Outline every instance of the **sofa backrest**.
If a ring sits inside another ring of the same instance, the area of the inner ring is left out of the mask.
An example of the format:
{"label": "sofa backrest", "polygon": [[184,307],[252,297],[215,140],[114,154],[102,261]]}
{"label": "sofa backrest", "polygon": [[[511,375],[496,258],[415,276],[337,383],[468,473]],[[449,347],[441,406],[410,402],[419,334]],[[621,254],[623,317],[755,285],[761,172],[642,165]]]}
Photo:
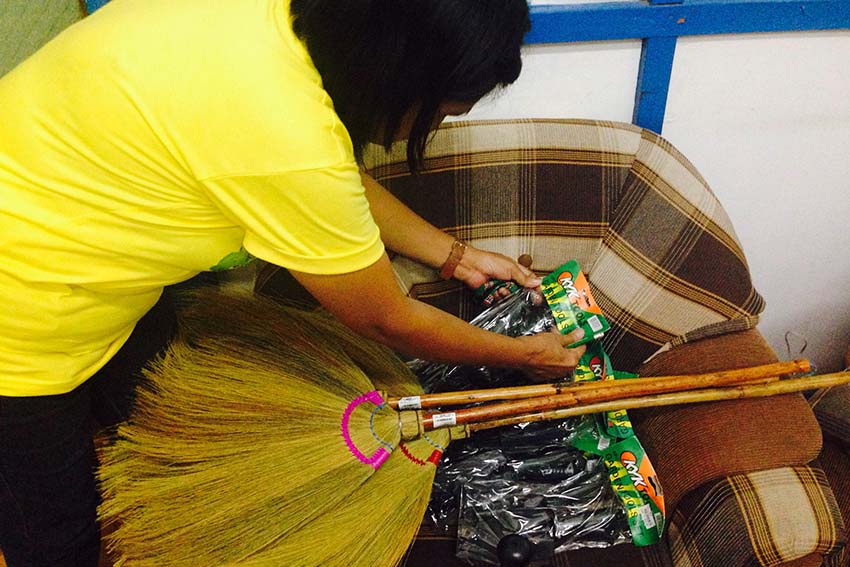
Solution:
{"label": "sofa backrest", "polygon": [[[517,258],[521,254],[530,254],[537,273],[547,273],[569,259],[577,259],[590,280],[594,295],[613,327],[602,340],[617,369],[634,369],[659,350],[694,339],[754,327],[764,302],[753,286],[744,254],[726,212],[693,165],[663,138],[629,124],[582,120],[504,120],[449,123],[438,130],[427,148],[424,172],[412,177],[405,163],[405,144],[396,144],[389,153],[372,146],[364,158],[371,174],[419,214],[437,226],[475,246]],[[392,260],[402,290],[468,321],[481,309],[469,291],[456,281],[443,282],[434,270],[398,256]]]}

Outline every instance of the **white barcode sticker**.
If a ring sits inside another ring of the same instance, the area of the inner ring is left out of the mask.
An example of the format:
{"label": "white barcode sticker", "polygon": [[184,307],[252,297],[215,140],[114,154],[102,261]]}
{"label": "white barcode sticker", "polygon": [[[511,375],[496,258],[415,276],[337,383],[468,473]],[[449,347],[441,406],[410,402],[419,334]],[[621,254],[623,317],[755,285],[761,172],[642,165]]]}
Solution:
{"label": "white barcode sticker", "polygon": [[598,317],[595,315],[587,319],[587,322],[593,332],[595,333],[601,330],[603,326]]}
{"label": "white barcode sticker", "polygon": [[433,426],[436,428],[456,425],[456,413],[452,413],[434,414],[430,417],[432,417]]}
{"label": "white barcode sticker", "polygon": [[408,396],[407,397],[403,397],[398,400],[398,410],[417,409],[421,409],[421,396]]}
{"label": "white barcode sticker", "polygon": [[644,524],[646,528],[650,529],[656,527],[656,523],[654,515],[649,504],[645,504],[639,508],[639,513]]}

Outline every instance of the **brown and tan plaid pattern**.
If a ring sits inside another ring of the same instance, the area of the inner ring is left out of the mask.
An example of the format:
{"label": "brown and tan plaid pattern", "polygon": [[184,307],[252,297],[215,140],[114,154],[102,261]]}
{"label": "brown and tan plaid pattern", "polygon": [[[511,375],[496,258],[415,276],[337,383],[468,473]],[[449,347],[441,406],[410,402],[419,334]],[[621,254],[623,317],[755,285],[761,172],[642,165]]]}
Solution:
{"label": "brown and tan plaid pattern", "polygon": [[[632,411],[630,416],[663,484],[668,509],[673,511],[681,498],[698,487],[731,474],[806,464],[817,458],[821,448],[821,429],[807,401],[799,394],[757,399],[732,400],[716,403],[684,405]],[[776,362],[776,355],[756,328],[745,331],[721,335],[681,345],[658,355],[638,369],[641,375],[669,375],[708,372]]]}
{"label": "brown and tan plaid pattern", "polygon": [[[370,172],[402,200],[435,225],[478,247],[514,256],[530,254],[539,273],[549,272],[568,259],[577,259],[590,279],[594,294],[613,326],[603,341],[618,368],[631,371],[659,349],[705,337],[753,327],[764,304],[751,282],[746,261],[726,212],[693,166],[664,139],[631,125],[583,120],[515,120],[454,123],[438,130],[428,148],[425,173],[410,177],[404,162],[404,144],[397,145],[388,155],[376,147],[366,153]],[[477,309],[468,292],[455,282],[442,282],[434,271],[400,257],[393,260],[401,287],[423,300],[469,320]]]}
{"label": "brown and tan plaid pattern", "polygon": [[[850,525],[850,473],[850,455],[846,444],[827,437],[824,441],[823,451],[818,459],[829,482],[838,504],[845,527]],[[850,567],[850,548],[846,546],[842,551],[831,554],[824,562],[824,567]]]}
{"label": "brown and tan plaid pattern", "polygon": [[729,567],[757,565],[774,566],[811,555],[828,555],[841,549],[845,545],[843,525],[836,501],[824,473],[818,465],[781,468],[747,474],[734,475],[699,489],[682,501],[669,526],[669,543],[675,567]]}
{"label": "brown and tan plaid pattern", "polygon": [[815,414],[825,433],[850,446],[850,385],[843,385],[824,392],[822,396],[812,397],[817,400],[813,407]]}
{"label": "brown and tan plaid pattern", "polygon": [[[764,303],[751,284],[746,261],[728,217],[701,176],[685,158],[660,137],[630,125],[578,120],[458,122],[438,131],[428,149],[425,172],[417,177],[407,174],[402,144],[387,155],[376,149],[367,156],[371,173],[416,211],[436,225],[481,248],[498,251],[514,258],[526,252],[534,258],[534,269],[544,274],[571,257],[578,260],[591,280],[594,294],[614,327],[603,341],[618,368],[634,369],[657,352],[679,346],[665,355],[712,341],[693,341],[753,328]],[[775,549],[782,559],[799,559],[828,549],[823,542],[837,541],[836,515],[830,506],[822,506],[797,522],[814,544],[800,544],[796,534],[779,529],[769,532],[783,541],[765,542],[747,530],[745,519],[752,516],[750,503],[733,499],[707,516],[704,508],[679,510],[676,516],[697,555],[677,554],[677,564],[687,565],[689,556],[707,566],[756,565],[762,549]],[[717,460],[720,449],[702,448],[685,463],[681,459],[665,468],[681,473],[672,502],[708,480],[707,487],[732,486],[725,473],[808,462],[818,452],[817,426],[804,402],[781,405],[798,419],[784,420],[780,408],[776,419],[807,425],[794,447],[787,447],[795,456],[758,459],[755,467],[745,458]],[[397,256],[394,263],[401,288],[421,299],[468,320],[478,311],[470,293],[455,282],[442,282],[433,270]],[[664,545],[639,550],[628,546],[607,550],[584,550],[557,557],[558,565],[670,565],[672,560]],[[804,473],[790,475],[785,467],[743,479],[798,495],[810,488],[812,502],[832,502],[827,486],[800,481]],[[731,556],[738,564],[711,552],[716,532],[699,528],[702,521],[733,525],[745,536]],[[419,538],[410,565],[426,564],[437,556],[449,566],[450,536],[434,534]],[[680,420],[659,415],[658,450],[665,454],[671,449],[664,441],[675,430],[684,434],[694,426],[689,413]],[[767,447],[784,448],[782,436],[765,435],[747,454],[763,455]],[[739,407],[715,407],[733,425]],[[747,365],[747,359],[733,356],[727,348],[724,353],[728,365]],[[690,483],[682,474],[701,479]],[[699,420],[710,431],[712,422]]]}

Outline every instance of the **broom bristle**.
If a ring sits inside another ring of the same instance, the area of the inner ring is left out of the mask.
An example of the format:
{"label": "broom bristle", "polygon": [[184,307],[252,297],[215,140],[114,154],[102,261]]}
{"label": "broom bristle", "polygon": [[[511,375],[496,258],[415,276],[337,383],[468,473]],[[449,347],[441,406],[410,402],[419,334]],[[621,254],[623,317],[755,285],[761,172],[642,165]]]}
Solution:
{"label": "broom bristle", "polygon": [[388,392],[394,397],[422,395],[423,390],[416,376],[399,358],[393,351],[384,345],[370,340],[365,340],[358,335],[352,333],[341,323],[328,313],[324,311],[316,311],[315,324],[324,328],[329,336],[333,336],[337,344],[370,379],[376,389]]}
{"label": "broom bristle", "polygon": [[267,548],[234,564],[255,567],[291,566],[297,567],[390,567],[398,565],[404,557],[418,530],[428,504],[439,456],[449,441],[448,434],[444,429],[429,433],[428,439],[420,439],[405,443],[393,452],[390,458],[369,480],[348,496],[340,506],[323,514],[281,540],[269,543]]}
{"label": "broom bristle", "polygon": [[[354,458],[340,436],[340,415],[352,400],[375,387],[345,350],[370,358],[381,351],[328,318],[298,311],[264,300],[207,293],[184,313],[184,335],[148,373],[151,385],[140,392],[130,421],[119,429],[119,440],[104,450],[100,476],[105,498],[100,510],[104,522],[117,524],[108,541],[120,559],[135,565],[223,565],[249,555],[290,533],[324,512],[335,507],[376,472],[372,467]],[[387,444],[399,443],[397,417],[394,411],[365,404],[353,408],[349,429],[354,446],[368,456]],[[386,375],[381,378],[403,392],[419,390],[414,377],[398,359],[388,358],[377,364]]]}

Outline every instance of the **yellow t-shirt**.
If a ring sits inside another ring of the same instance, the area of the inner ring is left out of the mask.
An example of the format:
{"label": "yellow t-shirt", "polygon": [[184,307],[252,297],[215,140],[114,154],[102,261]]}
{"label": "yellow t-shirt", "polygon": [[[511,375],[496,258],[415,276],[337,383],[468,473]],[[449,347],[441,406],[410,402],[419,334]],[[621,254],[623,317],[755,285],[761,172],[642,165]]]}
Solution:
{"label": "yellow t-shirt", "polygon": [[157,300],[163,287],[238,258],[240,250],[285,267],[316,274],[347,273],[372,265],[384,250],[363,191],[350,140],[306,51],[291,31],[288,3],[282,0],[117,0],[68,29],[0,81],[0,344],[0,395],[16,396],[67,393],[96,372],[124,343],[137,321]]}

